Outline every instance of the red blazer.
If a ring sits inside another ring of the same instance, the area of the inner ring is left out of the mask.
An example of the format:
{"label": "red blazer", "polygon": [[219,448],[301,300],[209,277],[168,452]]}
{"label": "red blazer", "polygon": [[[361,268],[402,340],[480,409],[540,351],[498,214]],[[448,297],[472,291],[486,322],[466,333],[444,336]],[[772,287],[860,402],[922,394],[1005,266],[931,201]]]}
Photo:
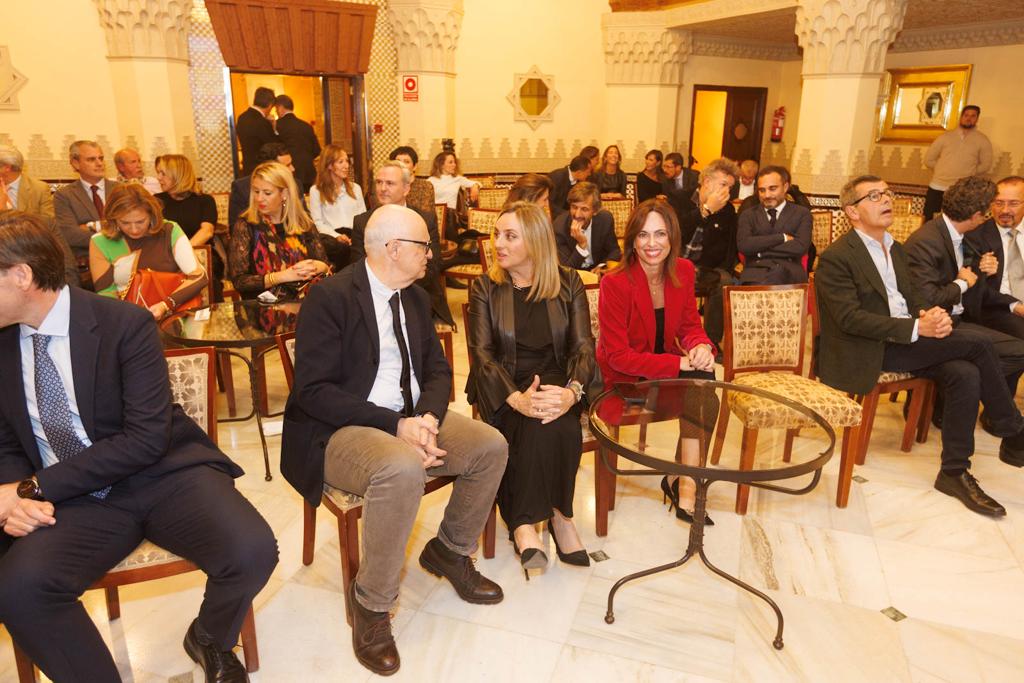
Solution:
{"label": "red blazer", "polygon": [[656,326],[653,304],[645,275],[638,260],[626,271],[605,275],[600,283],[599,316],[600,331],[597,348],[597,360],[607,390],[616,382],[634,382],[643,379],[675,378],[679,371],[679,356],[698,345],[711,343],[703,328],[697,309],[694,291],[695,272],[693,264],[688,260],[680,258],[675,261],[680,287],[673,286],[670,278],[665,280],[665,311],[664,354],[654,354]]}

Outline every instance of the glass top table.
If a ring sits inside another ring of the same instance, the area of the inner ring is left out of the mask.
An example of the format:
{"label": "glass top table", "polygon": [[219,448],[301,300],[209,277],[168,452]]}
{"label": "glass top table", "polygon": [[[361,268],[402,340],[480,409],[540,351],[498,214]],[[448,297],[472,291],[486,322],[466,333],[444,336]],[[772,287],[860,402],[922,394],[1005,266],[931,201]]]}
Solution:
{"label": "glass top table", "polygon": [[[629,581],[678,567],[696,555],[715,574],[764,599],[774,610],[778,623],[773,646],[782,649],[783,615],[771,597],[713,565],[705,555],[704,540],[708,490],[713,483],[724,481],[798,496],[814,489],[820,481],[822,468],[831,458],[835,444],[835,430],[816,412],[781,395],[739,384],[693,379],[664,380],[617,384],[594,400],[589,411],[590,429],[599,444],[599,468],[604,467],[612,476],[678,476],[692,479],[695,486],[693,516],[687,548],[680,560],[622,577],[610,590],[605,621],[614,623],[613,603],[616,592]],[[743,446],[724,447],[717,458],[711,442],[714,434],[720,441],[725,434],[725,420],[734,412],[744,412],[748,421],[760,415],[763,422],[822,432],[825,438],[793,448],[793,439],[786,436],[786,429],[760,428],[761,439],[745,434]],[[809,477],[809,481],[796,488],[772,482]],[[619,470],[617,463],[620,456],[641,467]]]}
{"label": "glass top table", "polygon": [[[247,420],[255,416],[263,450],[266,480],[271,481],[269,455],[262,420],[266,400],[261,393],[262,384],[257,371],[257,363],[266,354],[275,349],[277,335],[295,332],[301,302],[289,302],[266,305],[254,300],[240,300],[212,304],[208,309],[192,310],[171,316],[160,324],[161,333],[172,344],[188,347],[211,346],[218,349],[218,353],[239,358],[245,363],[249,372],[252,406],[250,413],[242,417],[221,419],[222,422]],[[249,356],[237,352],[249,349]],[[230,409],[233,416],[233,404]]]}

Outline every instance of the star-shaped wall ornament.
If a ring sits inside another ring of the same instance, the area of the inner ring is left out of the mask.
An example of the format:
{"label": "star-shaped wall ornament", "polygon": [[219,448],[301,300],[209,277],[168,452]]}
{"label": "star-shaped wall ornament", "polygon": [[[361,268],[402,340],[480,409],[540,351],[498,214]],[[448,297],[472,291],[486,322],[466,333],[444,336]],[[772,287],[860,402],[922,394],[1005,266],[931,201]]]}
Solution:
{"label": "star-shaped wall ornament", "polygon": [[544,75],[534,64],[528,72],[514,74],[514,85],[507,98],[514,109],[514,121],[524,121],[535,131],[542,122],[553,120],[553,112],[561,100],[560,95],[554,90],[554,77],[550,75]]}
{"label": "star-shaped wall ornament", "polygon": [[0,109],[7,110],[20,110],[17,98],[17,92],[29,81],[23,74],[14,68],[11,60],[10,51],[7,46],[0,46]]}

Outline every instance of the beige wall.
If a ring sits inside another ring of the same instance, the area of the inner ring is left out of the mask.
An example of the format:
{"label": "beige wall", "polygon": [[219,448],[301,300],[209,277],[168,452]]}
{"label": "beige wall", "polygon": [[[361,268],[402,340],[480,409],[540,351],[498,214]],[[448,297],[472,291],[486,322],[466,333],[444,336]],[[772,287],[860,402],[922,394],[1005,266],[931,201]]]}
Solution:
{"label": "beige wall", "polygon": [[[885,68],[928,66],[968,63],[974,65],[967,101],[983,108],[978,127],[992,141],[996,163],[992,175],[996,178],[1012,173],[1024,173],[1024,90],[1017,86],[1024,63],[1024,44],[1006,46],[905,53],[888,53]],[[930,171],[922,164],[927,145],[900,145],[879,143],[873,146],[870,158],[870,170],[891,181],[924,184],[930,180]]]}

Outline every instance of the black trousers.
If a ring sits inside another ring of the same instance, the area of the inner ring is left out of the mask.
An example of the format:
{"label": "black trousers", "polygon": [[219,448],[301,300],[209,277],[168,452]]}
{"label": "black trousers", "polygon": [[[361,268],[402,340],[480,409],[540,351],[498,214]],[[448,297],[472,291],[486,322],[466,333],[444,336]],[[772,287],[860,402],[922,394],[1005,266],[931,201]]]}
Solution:
{"label": "black trousers", "polygon": [[724,334],[724,315],[722,293],[722,286],[732,284],[733,280],[731,273],[723,269],[697,266],[695,280],[695,295],[706,297],[704,308],[704,327],[707,334],[716,347],[720,347]]}
{"label": "black trousers", "polygon": [[1001,331],[993,327],[969,322],[962,322],[957,325],[957,329],[965,329],[986,337],[991,341],[998,357],[1001,369],[1006,381],[1011,398],[1016,395],[1019,380],[1024,370],[1024,340],[1016,336]]}
{"label": "black trousers", "polygon": [[1022,340],[1024,340],[1024,317],[1019,316],[1012,313],[1007,310],[1003,311],[998,311],[986,310],[982,317],[982,324],[989,327]]}
{"label": "black trousers", "polygon": [[935,381],[944,395],[941,466],[945,470],[968,469],[974,449],[974,434],[979,402],[983,404],[996,434],[1007,437],[1017,434],[1024,426],[1024,421],[1009,392],[996,351],[990,339],[969,326],[959,325],[948,337],[941,339],[922,337],[912,344],[891,344],[886,346],[882,367],[886,371],[910,372]]}
{"label": "black trousers", "polygon": [[927,221],[932,219],[934,214],[941,211],[942,203],[944,192],[929,187],[926,192],[923,210],[924,220]]}
{"label": "black trousers", "polygon": [[[42,528],[13,541],[0,559],[0,617],[12,636],[46,675],[58,682],[79,681],[91,683],[121,680],[112,657],[78,597],[134,549],[145,538],[195,563],[209,577],[198,617],[199,626],[225,651],[235,646],[247,610],[277,564],[277,546],[271,529],[253,506],[236,490],[230,476],[209,466],[194,466],[155,479],[138,475],[115,485],[104,501],[85,495],[56,505],[55,526]],[[168,633],[168,647],[173,647],[185,633]]]}

